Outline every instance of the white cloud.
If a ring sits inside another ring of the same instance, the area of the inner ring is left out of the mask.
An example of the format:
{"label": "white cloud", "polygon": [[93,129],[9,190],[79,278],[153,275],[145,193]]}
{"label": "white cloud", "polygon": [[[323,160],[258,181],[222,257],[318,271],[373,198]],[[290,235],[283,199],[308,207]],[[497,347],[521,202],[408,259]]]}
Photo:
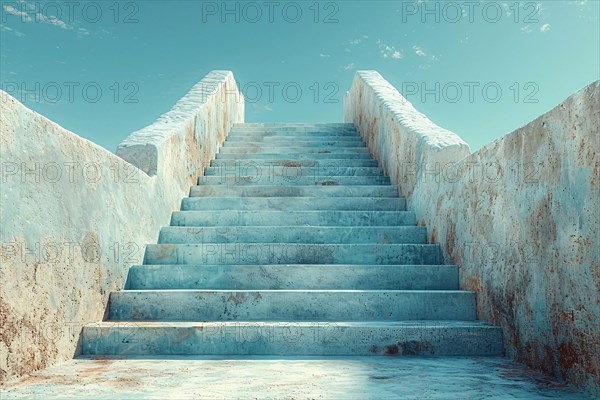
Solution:
{"label": "white cloud", "polygon": [[252,106],[254,110],[260,113],[261,112],[272,112],[273,110],[272,106],[270,105],[261,105],[254,103],[253,102]]}
{"label": "white cloud", "polygon": [[355,67],[355,62],[354,64],[353,62],[349,64],[342,67],[344,70],[348,70],[356,68]]}
{"label": "white cloud", "polygon": [[11,28],[7,26],[2,26],[1,31],[4,31],[9,32],[13,34],[17,37],[22,37],[26,36],[25,34],[16,29]]}
{"label": "white cloud", "polygon": [[413,45],[413,50],[415,50],[415,54],[420,57],[426,57],[427,55],[425,51],[420,47],[415,45],[414,47]]}
{"label": "white cloud", "polygon": [[9,5],[4,5],[3,7],[6,12],[12,15],[19,16],[23,22],[31,22],[32,20],[28,13],[20,11],[14,8],[13,6]]}
{"label": "white cloud", "polygon": [[360,38],[358,39],[354,39],[349,41],[349,44],[353,45],[357,45],[361,43],[361,39]]}
{"label": "white cloud", "polygon": [[330,58],[331,56],[332,55],[328,54],[321,53],[320,56],[322,58]]}
{"label": "white cloud", "polygon": [[67,24],[63,21],[54,17],[50,17],[49,19],[48,17],[48,22],[53,25],[57,26],[63,29],[72,29],[72,26],[71,26]]}
{"label": "white cloud", "polygon": [[531,27],[529,25],[525,25],[527,26],[521,27],[522,34],[523,33],[531,33],[533,31]]}
{"label": "white cloud", "polygon": [[82,38],[86,36],[89,36],[90,34],[89,30],[85,28],[78,28],[77,31],[77,39]]}
{"label": "white cloud", "polygon": [[385,59],[390,58],[390,57],[394,59],[399,59],[403,58],[403,55],[401,51],[396,49],[394,46],[391,46],[381,42],[381,40],[379,40],[375,43],[377,43],[381,56]]}
{"label": "white cloud", "polygon": [[[3,8],[6,13],[16,16],[20,17],[21,22],[29,23],[34,21],[30,14],[35,14],[35,22],[39,22],[48,24],[59,27],[66,30],[73,29],[73,27],[62,20],[53,15],[47,16],[39,12],[33,12],[37,8],[33,4],[29,3],[24,0],[18,2],[25,7],[18,10],[14,7],[10,5],[4,5]],[[24,9],[28,10],[31,12],[20,11]]]}
{"label": "white cloud", "polygon": [[541,32],[546,32],[550,30],[550,24],[548,23],[544,24],[543,24],[540,29]]}

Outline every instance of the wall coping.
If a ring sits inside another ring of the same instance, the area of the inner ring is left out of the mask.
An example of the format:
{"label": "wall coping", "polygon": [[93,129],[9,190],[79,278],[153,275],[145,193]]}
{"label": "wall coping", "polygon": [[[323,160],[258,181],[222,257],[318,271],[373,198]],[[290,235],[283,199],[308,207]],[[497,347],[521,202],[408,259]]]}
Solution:
{"label": "wall coping", "polygon": [[425,115],[416,110],[412,104],[393,86],[386,80],[376,70],[363,70],[356,72],[355,79],[360,79],[373,91],[375,95],[398,122],[411,130],[418,135],[421,143],[433,149],[440,149],[451,146],[469,146],[460,136],[455,133],[439,126],[434,123]]}
{"label": "wall coping", "polygon": [[[116,151],[117,155],[152,176],[157,174],[160,153],[159,149],[173,136],[181,134],[187,124],[194,120],[200,115],[205,104],[211,100],[212,96],[216,96],[220,88],[225,87],[228,81],[234,81],[233,72],[226,70],[213,70],[191,88],[167,113],[163,114],[151,124],[139,130],[132,133],[119,144]],[[243,101],[242,94],[232,89],[232,94],[239,97],[238,101]]]}

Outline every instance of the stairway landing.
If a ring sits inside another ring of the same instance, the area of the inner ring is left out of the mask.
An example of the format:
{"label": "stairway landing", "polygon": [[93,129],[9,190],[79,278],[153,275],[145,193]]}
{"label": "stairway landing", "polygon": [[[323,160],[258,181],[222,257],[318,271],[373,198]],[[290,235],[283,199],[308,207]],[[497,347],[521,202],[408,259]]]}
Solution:
{"label": "stairway landing", "polygon": [[3,400],[16,399],[51,399],[58,398],[81,399],[219,399],[371,399],[375,400],[392,399],[462,400],[467,399],[558,399],[581,400],[589,398],[549,380],[503,358],[489,357],[474,358],[452,357],[236,357],[206,357],[190,356],[170,357],[132,356],[124,358],[103,357],[98,359],[80,358],[56,365],[0,389],[0,396]]}

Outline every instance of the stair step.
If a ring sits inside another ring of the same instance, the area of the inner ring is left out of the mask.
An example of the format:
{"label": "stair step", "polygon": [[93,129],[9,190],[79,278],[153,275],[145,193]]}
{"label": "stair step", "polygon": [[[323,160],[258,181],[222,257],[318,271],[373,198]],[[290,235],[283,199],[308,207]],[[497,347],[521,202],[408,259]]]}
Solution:
{"label": "stair step", "polygon": [[169,264],[231,264],[242,265],[265,264],[381,264],[385,265],[398,264],[434,265],[443,263],[440,245],[430,244],[308,244],[286,243],[237,243],[233,244],[221,243],[211,243],[207,244],[147,244],[144,264],[152,265]]}
{"label": "stair step", "polygon": [[412,321],[326,322],[107,322],[83,326],[82,354],[91,355],[285,355],[319,356],[378,355],[463,356],[503,356],[502,335],[500,328],[474,321]]}
{"label": "stair step", "polygon": [[249,176],[202,176],[198,178],[198,185],[226,185],[230,186],[243,185],[263,185],[294,186],[302,186],[315,185],[319,186],[354,185],[390,185],[390,181],[389,177],[383,176],[298,176],[291,175],[285,176],[278,176],[274,175],[269,171],[265,171]]}
{"label": "stair step", "polygon": [[276,211],[315,211],[322,210],[355,211],[406,211],[406,198],[381,198],[359,197],[279,197],[275,198],[269,197],[212,197],[206,198],[196,197],[182,199],[181,211],[226,210],[253,211],[265,210]]}
{"label": "stair step", "polygon": [[379,185],[367,185],[325,186],[320,185],[302,186],[253,185],[240,185],[236,186],[224,185],[205,185],[192,187],[190,191],[190,197],[300,197],[387,197],[398,198],[398,191],[395,186]]}
{"label": "stair step", "polygon": [[326,148],[312,147],[300,147],[296,146],[292,147],[287,146],[277,147],[270,145],[263,145],[254,147],[246,146],[222,146],[218,154],[223,156],[233,154],[254,154],[259,155],[272,153],[281,154],[291,153],[294,154],[328,154],[345,155],[366,154],[371,156],[369,150],[365,145],[358,147],[330,147]]}
{"label": "stair step", "polygon": [[356,144],[356,147],[364,146],[365,144],[361,137],[357,135],[309,135],[300,134],[296,136],[287,135],[281,136],[270,134],[244,134],[238,133],[236,134],[230,133],[224,143],[224,146],[243,146],[247,143],[251,145],[270,145],[274,144],[308,146],[346,146]]}
{"label": "stair step", "polygon": [[310,123],[237,123],[232,126],[232,131],[235,132],[243,130],[265,130],[265,131],[277,129],[282,130],[296,131],[307,130],[319,130],[321,131],[332,130],[336,131],[349,130],[357,131],[354,125],[350,123],[318,123],[320,124]]}
{"label": "stair step", "polygon": [[332,168],[337,167],[344,168],[367,167],[378,167],[378,163],[373,159],[347,159],[313,160],[309,159],[305,160],[287,160],[282,158],[266,160],[262,159],[247,158],[245,159],[233,159],[213,160],[210,162],[210,166],[217,167],[221,165],[231,166],[231,165],[249,169],[257,166],[262,167],[277,166],[281,167],[296,168],[314,167],[315,168]]}
{"label": "stair step", "polygon": [[171,220],[171,226],[219,227],[242,226],[344,226],[348,228],[359,226],[369,227],[374,226],[416,226],[416,218],[414,212],[408,211],[340,211],[336,210],[306,211],[262,211],[252,212],[227,210],[217,213],[210,211],[185,211],[173,212]]}
{"label": "stair step", "polygon": [[109,319],[114,321],[133,320],[190,321],[366,321],[435,320],[441,319],[469,321],[475,320],[475,293],[466,291],[454,291],[348,290],[202,290],[161,290],[139,291],[126,290],[111,293],[109,303]]}
{"label": "stair step", "polygon": [[427,244],[427,228],[417,226],[379,226],[375,227],[363,226],[311,226],[238,226],[216,227],[200,227],[170,226],[161,229],[158,241],[159,244],[225,243],[305,243],[316,244],[320,243],[347,244]]}
{"label": "stair step", "polygon": [[273,166],[270,162],[258,164],[250,163],[240,163],[223,161],[210,167],[204,168],[204,176],[220,176],[224,177],[235,176],[280,176],[287,177],[291,179],[301,176],[312,177],[316,178],[334,176],[384,176],[383,170],[378,167],[332,167],[328,166],[316,167],[304,167],[300,165],[281,166],[281,165]]}
{"label": "stair step", "polygon": [[259,160],[278,160],[282,159],[289,160],[329,160],[334,159],[338,160],[357,159],[361,159],[372,160],[373,158],[369,152],[346,153],[338,151],[334,152],[329,150],[323,150],[323,152],[304,152],[288,149],[284,152],[254,153],[246,153],[248,154],[225,152],[221,152],[216,155],[216,160],[244,160],[248,159]]}
{"label": "stair step", "polygon": [[340,137],[344,136],[351,137],[360,137],[359,132],[354,129],[342,129],[314,128],[275,128],[269,129],[247,128],[245,129],[240,128],[231,130],[228,136],[232,135],[236,136],[241,135],[261,135],[266,137],[270,136],[285,137],[304,137],[308,136],[315,137],[329,137],[333,136]]}
{"label": "stair step", "polygon": [[341,149],[366,148],[364,143],[357,137],[356,139],[351,141],[347,140],[343,141],[337,140],[307,140],[305,139],[287,140],[265,143],[259,142],[255,142],[251,140],[241,141],[233,141],[227,140],[220,149],[260,149],[260,150],[276,148],[283,148],[298,147],[304,149],[334,150]]}
{"label": "stair step", "polygon": [[298,264],[294,265],[146,265],[131,266],[126,288],[131,290],[182,289],[203,289],[224,290],[228,289],[247,290],[422,290],[459,290],[458,269],[455,265],[323,265]]}

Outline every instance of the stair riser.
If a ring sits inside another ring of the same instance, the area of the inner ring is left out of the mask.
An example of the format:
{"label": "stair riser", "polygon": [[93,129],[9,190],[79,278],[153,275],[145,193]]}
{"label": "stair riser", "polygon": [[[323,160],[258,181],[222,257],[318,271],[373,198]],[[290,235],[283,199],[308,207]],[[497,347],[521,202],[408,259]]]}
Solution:
{"label": "stair riser", "polygon": [[224,152],[216,155],[216,160],[245,160],[249,159],[262,160],[278,160],[282,159],[291,160],[328,160],[335,159],[339,160],[354,159],[359,159],[372,160],[371,154],[367,152],[359,153],[348,153],[336,152],[322,153],[312,152],[314,153],[295,151],[288,149],[287,151],[271,153],[248,153],[248,154]]}
{"label": "stair riser", "polygon": [[252,186],[204,185],[190,188],[190,197],[321,197],[379,197],[398,198],[398,193],[396,188],[392,186],[319,186],[315,185],[311,186]]}
{"label": "stair riser", "polygon": [[347,142],[325,141],[321,142],[307,141],[295,141],[291,140],[280,144],[271,142],[267,143],[256,143],[249,140],[242,142],[232,142],[226,141],[221,148],[219,152],[228,151],[238,153],[248,153],[264,152],[271,153],[275,150],[281,149],[287,152],[293,151],[297,148],[304,152],[312,153],[313,152],[331,151],[333,153],[343,152],[354,153],[356,152],[363,153],[368,150],[365,144],[359,141],[351,142]]}
{"label": "stair riser", "polygon": [[248,134],[230,134],[224,144],[224,146],[243,146],[247,144],[252,146],[255,145],[275,145],[280,144],[284,146],[341,146],[360,147],[366,145],[359,136],[349,136],[345,135],[331,136],[312,136],[308,135],[288,136],[267,136],[258,134],[254,135]]}
{"label": "stair riser", "polygon": [[354,128],[344,129],[329,129],[315,127],[311,128],[249,128],[243,129],[239,128],[235,128],[230,131],[230,135],[247,134],[257,134],[271,136],[275,135],[284,136],[292,136],[313,135],[317,136],[340,135],[345,135],[354,137],[358,137],[359,135],[358,131]]}
{"label": "stair riser", "polygon": [[172,290],[177,289],[236,290],[458,290],[458,267],[442,265],[394,266],[362,265],[274,265],[248,266],[211,265],[199,266],[157,265],[132,266],[129,271],[127,288],[131,290]]}
{"label": "stair riser", "polygon": [[404,211],[309,211],[304,212],[300,211],[281,212],[273,211],[259,211],[250,213],[241,211],[223,211],[218,213],[197,211],[187,211],[183,212],[173,212],[171,222],[172,226],[218,227],[243,226],[346,226],[350,227],[359,226],[371,227],[376,226],[416,226],[416,218],[414,212]]}
{"label": "stair riser", "polygon": [[291,148],[299,148],[313,150],[342,150],[349,149],[366,148],[364,143],[360,140],[346,141],[334,141],[336,140],[322,141],[290,140],[272,143],[273,142],[266,143],[254,142],[250,140],[242,141],[233,141],[227,140],[224,144],[221,150],[228,149],[265,149],[282,148],[286,149]]}
{"label": "stair riser", "polygon": [[305,186],[309,185],[326,186],[361,185],[390,185],[390,177],[376,176],[301,176],[287,175],[289,176],[275,176],[269,171],[264,171],[255,175],[247,176],[203,176],[198,178],[198,185],[267,185],[290,186]]}
{"label": "stair riser", "polygon": [[291,142],[306,141],[336,141],[355,141],[364,144],[361,136],[356,132],[299,132],[293,133],[287,132],[267,132],[249,131],[243,132],[240,131],[236,132],[232,132],[226,137],[226,142],[254,142],[269,143],[272,141],[283,141],[287,143]]}
{"label": "stair riser", "polygon": [[218,324],[206,324],[190,327],[175,327],[155,328],[123,324],[113,328],[85,327],[83,331],[83,355],[229,355],[334,356],[359,355],[363,356],[390,355],[407,356],[411,355],[428,356],[503,356],[501,329],[491,327],[472,328],[466,327],[447,328],[443,326],[382,327],[374,328],[366,326],[342,326],[334,324],[273,326],[265,325],[254,326],[243,324],[232,325]]}
{"label": "stair riser", "polygon": [[158,241],[159,244],[221,243],[307,243],[311,244],[322,243],[327,244],[331,243],[342,244],[427,244],[427,231],[425,227],[409,226],[379,227],[323,227],[287,226],[279,227],[267,226],[259,227],[255,226],[209,227],[180,227],[174,226],[161,229]]}
{"label": "stair riser", "polygon": [[324,244],[242,243],[233,244],[147,244],[144,263],[149,265],[180,264],[194,265],[203,264],[229,264],[244,265],[267,264],[366,264],[389,265],[399,264],[412,265],[436,265],[442,263],[441,251],[438,245],[405,244],[390,245]]}
{"label": "stair riser", "polygon": [[247,131],[268,132],[303,132],[307,131],[312,132],[356,132],[356,128],[350,124],[338,124],[334,125],[318,124],[235,124],[230,132],[243,132]]}
{"label": "stair riser", "polygon": [[133,320],[194,321],[392,321],[415,320],[453,320],[470,321],[475,319],[475,293],[456,291],[351,291],[345,292],[323,291],[130,291],[112,292],[109,303],[109,318],[116,321]]}
{"label": "stair riser", "polygon": [[319,181],[322,177],[343,176],[371,176],[375,177],[384,176],[383,170],[378,167],[319,167],[285,166],[276,166],[265,163],[262,165],[250,163],[223,162],[212,167],[208,167],[204,169],[204,176],[233,177],[239,177],[254,176],[270,178],[271,177],[285,177],[292,179],[299,177],[312,177]]}
{"label": "stair riser", "polygon": [[218,155],[243,154],[254,154],[258,155],[267,154],[284,154],[288,153],[297,154],[325,154],[348,155],[352,156],[358,154],[370,154],[368,148],[364,147],[333,147],[325,149],[312,147],[276,147],[267,145],[263,145],[259,147],[251,147],[247,146],[241,147],[230,147],[226,146],[221,148]]}
{"label": "stair riser", "polygon": [[237,198],[233,197],[213,198],[200,198],[196,197],[183,199],[181,207],[182,211],[194,211],[242,210],[257,211],[261,210],[282,211],[337,210],[342,211],[406,211],[406,202],[404,198],[370,198],[366,197],[340,198],[298,197],[285,197],[279,198],[253,197]]}
{"label": "stair riser", "polygon": [[218,160],[211,160],[210,167],[218,167],[224,164],[233,168],[237,165],[243,170],[253,168],[258,165],[258,166],[294,168],[305,168],[309,167],[320,168],[343,168],[370,167],[378,167],[377,161],[370,159],[349,159],[313,160],[309,159],[305,160],[287,160],[280,157],[277,159],[263,160],[248,158],[250,159],[226,160],[228,159]]}

